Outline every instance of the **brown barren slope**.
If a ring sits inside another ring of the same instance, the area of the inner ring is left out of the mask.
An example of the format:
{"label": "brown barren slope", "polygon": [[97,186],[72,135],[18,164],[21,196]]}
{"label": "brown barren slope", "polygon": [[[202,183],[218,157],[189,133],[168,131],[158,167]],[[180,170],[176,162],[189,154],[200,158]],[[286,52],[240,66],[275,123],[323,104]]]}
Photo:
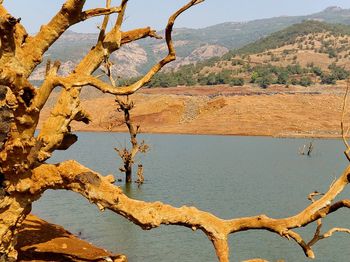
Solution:
{"label": "brown barren slope", "polygon": [[[260,88],[247,86],[240,88],[223,86],[209,87],[186,87],[155,89],[146,89],[132,97],[136,105],[132,112],[133,119],[142,126],[142,132],[151,133],[205,134],[230,135],[270,136],[279,137],[336,137],[340,135],[341,109],[346,86],[344,82],[339,82],[337,86],[292,87],[288,88],[281,86],[272,86],[265,90]],[[84,106],[91,114],[93,121],[89,126],[79,124],[74,126],[75,130],[92,131],[113,131],[117,132],[126,131],[125,127],[122,123],[122,114],[117,111],[113,96],[94,96],[90,93],[88,98],[83,101]],[[47,108],[44,113],[44,118],[48,115],[49,111]]]}

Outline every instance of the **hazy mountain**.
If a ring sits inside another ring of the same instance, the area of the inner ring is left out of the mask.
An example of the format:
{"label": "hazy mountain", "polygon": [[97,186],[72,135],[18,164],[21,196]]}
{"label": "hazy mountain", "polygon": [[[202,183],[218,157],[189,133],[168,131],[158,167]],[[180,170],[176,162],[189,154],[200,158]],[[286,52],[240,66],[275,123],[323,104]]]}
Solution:
{"label": "hazy mountain", "polygon": [[175,30],[175,36],[176,40],[182,40],[197,43],[193,45],[198,45],[198,43],[216,44],[224,46],[230,49],[241,47],[258,39],[269,35],[274,32],[276,32],[294,24],[299,23],[305,20],[314,20],[323,21],[329,23],[338,23],[350,25],[350,9],[343,9],[339,7],[328,7],[324,11],[310,15],[304,16],[284,16],[250,21],[246,22],[230,22],[219,24],[201,29],[190,29],[184,28]]}
{"label": "hazy mountain", "polygon": [[[176,62],[171,64],[171,67],[178,67],[184,64],[194,63],[215,56],[221,56],[231,49],[239,48],[287,27],[305,20],[312,20],[325,21],[331,23],[335,23],[350,24],[350,9],[342,9],[338,7],[330,7],[319,13],[306,16],[297,16],[289,17],[287,16],[262,19],[246,22],[232,22],[224,23],[200,29],[179,28],[174,31],[174,37],[178,58]],[[136,76],[148,70],[153,63],[165,55],[166,49],[164,42],[151,39],[144,39],[122,48],[113,55],[111,59],[114,64],[113,73],[119,77]],[[97,34],[84,34],[67,31],[49,50],[46,57],[54,60],[59,59],[62,63],[62,74],[68,73],[74,66],[90,49],[95,43],[97,38]],[[44,70],[43,65],[36,70],[31,79],[39,80],[43,78]]]}

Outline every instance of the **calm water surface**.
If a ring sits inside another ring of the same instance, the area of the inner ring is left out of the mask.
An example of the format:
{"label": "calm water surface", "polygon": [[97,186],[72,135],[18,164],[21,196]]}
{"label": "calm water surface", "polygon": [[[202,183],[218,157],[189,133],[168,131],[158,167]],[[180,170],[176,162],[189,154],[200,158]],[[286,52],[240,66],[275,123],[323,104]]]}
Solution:
{"label": "calm water surface", "polygon": [[[139,189],[135,184],[125,189],[124,183],[118,183],[130,197],[147,201],[162,201],[176,206],[193,205],[201,209],[209,211],[222,218],[230,218],[255,215],[263,213],[276,218],[294,215],[308,204],[307,195],[314,190],[325,192],[335,177],[340,175],[347,163],[343,155],[343,146],[339,140],[314,140],[315,149],[311,157],[298,156],[298,148],[310,141],[299,139],[278,139],[255,137],[191,136],[177,135],[145,135],[144,138],[151,147],[151,151],[137,160],[142,162],[145,168],[146,183]],[[126,220],[108,211],[102,213],[77,194],[58,191],[47,191],[41,200],[34,204],[34,213],[52,222],[62,225],[73,233],[80,233],[84,239],[113,251],[126,254],[131,262],[177,261],[200,262],[217,261],[211,244],[203,233],[175,226],[166,226],[148,231],[144,231]],[[118,170],[121,163],[112,147],[127,144],[127,135],[102,133],[79,133],[79,142],[67,152],[56,154],[51,162],[74,159],[103,174],[113,174],[117,177],[122,177]],[[230,238],[231,261],[241,261],[249,258],[260,257],[272,261],[283,259],[287,261],[310,261],[304,257],[302,250],[294,242],[283,239],[269,232],[257,231],[237,233]],[[347,235],[339,233],[333,237],[319,242],[315,248],[317,261],[350,261],[350,239]],[[349,210],[342,210],[335,215],[329,216],[324,222],[324,230],[334,226],[341,227],[350,227]],[[312,237],[314,230],[314,224],[301,231],[303,236]],[[341,196],[346,199],[350,192],[346,190]]]}

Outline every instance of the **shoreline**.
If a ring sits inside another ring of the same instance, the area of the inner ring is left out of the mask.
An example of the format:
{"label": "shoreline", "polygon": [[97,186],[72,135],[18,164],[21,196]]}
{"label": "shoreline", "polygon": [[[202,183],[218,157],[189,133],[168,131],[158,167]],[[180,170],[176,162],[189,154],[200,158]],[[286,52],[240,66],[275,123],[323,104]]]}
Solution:
{"label": "shoreline", "polygon": [[[287,139],[342,139],[341,134],[327,135],[316,135],[304,133],[305,134],[301,133],[297,135],[290,134],[290,135],[278,135],[256,134],[244,134],[246,133],[238,134],[232,134],[210,133],[194,133],[178,132],[174,133],[169,131],[170,132],[142,132],[137,135],[176,135],[199,136],[215,136],[248,137],[264,137],[268,138]],[[126,129],[125,131],[121,130],[110,131],[102,129],[101,130],[95,129],[90,129],[86,128],[81,130],[74,130],[73,133],[103,133],[124,134],[128,134],[128,132]]]}

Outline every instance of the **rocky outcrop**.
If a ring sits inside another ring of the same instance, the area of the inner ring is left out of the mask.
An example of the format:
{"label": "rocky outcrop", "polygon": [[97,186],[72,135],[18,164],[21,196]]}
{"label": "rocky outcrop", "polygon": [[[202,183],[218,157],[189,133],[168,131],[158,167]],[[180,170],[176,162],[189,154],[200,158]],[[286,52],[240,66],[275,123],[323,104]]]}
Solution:
{"label": "rocky outcrop", "polygon": [[171,64],[171,66],[176,68],[180,66],[190,64],[194,64],[198,62],[198,61],[202,61],[213,57],[220,57],[227,53],[229,50],[225,47],[218,45],[209,45],[207,44],[202,46],[195,49],[189,56],[183,57],[178,58],[175,62]]}
{"label": "rocky outcrop", "polygon": [[116,255],[111,253],[104,249],[95,246],[85,241],[80,239],[60,226],[49,223],[33,215],[28,215],[24,223],[19,232],[17,246],[19,253],[18,261],[24,262],[29,261],[43,262],[46,261],[68,261],[72,262],[91,261],[101,262],[105,261],[118,262],[127,262],[125,255]]}
{"label": "rocky outcrop", "polygon": [[[145,42],[131,43],[124,46],[110,57],[111,62],[113,63],[112,72],[115,78],[124,78],[137,77],[150,67],[154,59],[159,60],[164,56],[167,50],[166,44],[162,41],[152,41],[150,42]],[[59,71],[59,75],[68,75],[77,63],[88,50],[85,46],[94,45],[96,38],[96,34],[88,34],[69,32],[63,35],[61,39],[50,48],[47,59],[55,60],[55,57],[59,57],[62,65]],[[174,42],[175,48],[183,48],[182,52],[178,52],[177,61],[168,66],[168,68],[176,68],[182,65],[193,63],[217,56],[222,56],[230,50],[219,44],[200,43],[195,41],[187,40],[179,40]],[[31,75],[30,80],[40,81],[44,79],[45,71],[45,60]],[[81,47],[73,51],[65,52],[65,50],[71,50],[72,46],[76,46],[81,42]]]}
{"label": "rocky outcrop", "polygon": [[140,45],[136,43],[132,43],[124,46],[112,55],[111,59],[114,64],[112,67],[112,72],[114,76],[127,77],[134,77],[140,75],[140,67],[148,62],[148,57],[146,52]]}

